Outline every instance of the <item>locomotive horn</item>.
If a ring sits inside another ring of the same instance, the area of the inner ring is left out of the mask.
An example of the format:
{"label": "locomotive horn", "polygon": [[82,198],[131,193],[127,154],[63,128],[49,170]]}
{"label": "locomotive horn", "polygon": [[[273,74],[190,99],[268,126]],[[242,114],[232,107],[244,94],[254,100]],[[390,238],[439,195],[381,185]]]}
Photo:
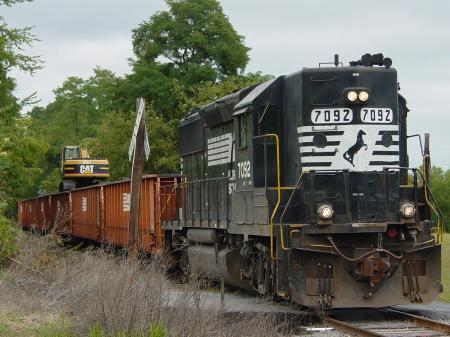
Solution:
{"label": "locomotive horn", "polygon": [[383,61],[384,58],[382,53],[378,53],[371,56],[371,59],[372,65],[377,65],[382,66],[383,64],[384,66]]}
{"label": "locomotive horn", "polygon": [[392,65],[392,59],[390,58],[384,58],[383,62],[386,68],[390,68]]}
{"label": "locomotive horn", "polygon": [[360,64],[364,66],[368,66],[366,67],[372,66],[372,58],[371,54],[367,53],[365,54],[361,57],[361,59]]}

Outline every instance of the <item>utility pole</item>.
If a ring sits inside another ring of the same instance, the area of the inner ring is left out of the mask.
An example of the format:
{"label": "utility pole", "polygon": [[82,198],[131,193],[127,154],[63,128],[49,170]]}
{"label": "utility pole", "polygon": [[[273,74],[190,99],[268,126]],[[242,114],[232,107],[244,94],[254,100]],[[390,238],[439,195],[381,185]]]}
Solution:
{"label": "utility pole", "polygon": [[135,262],[137,258],[139,237],[139,225],[140,203],[140,196],[143,170],[144,150],[147,160],[149,155],[150,149],[147,136],[147,132],[145,124],[145,101],[141,98],[139,98],[136,105],[137,109],[137,116],[135,126],[132,137],[129,150],[129,159],[132,160],[132,170],[130,190],[130,208],[128,232],[128,261],[131,263]]}

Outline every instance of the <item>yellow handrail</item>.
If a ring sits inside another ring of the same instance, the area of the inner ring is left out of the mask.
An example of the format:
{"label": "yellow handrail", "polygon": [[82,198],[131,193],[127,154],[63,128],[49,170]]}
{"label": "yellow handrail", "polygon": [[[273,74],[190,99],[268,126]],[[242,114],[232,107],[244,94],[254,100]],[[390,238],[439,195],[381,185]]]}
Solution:
{"label": "yellow handrail", "polygon": [[[161,210],[160,213],[161,218],[162,216],[163,215],[165,210],[171,199],[173,191],[180,185],[182,184],[175,183],[175,184],[172,189],[171,188],[170,194],[164,206]],[[169,185],[168,187],[170,187]]]}
{"label": "yellow handrail", "polygon": [[423,156],[423,168],[424,172],[423,173],[419,170],[421,172],[422,178],[424,181],[424,189],[425,199],[428,205],[433,211],[436,214],[438,222],[437,224],[438,226],[438,233],[437,240],[439,244],[442,240],[443,234],[443,222],[440,214],[436,209],[431,203],[428,198],[428,191],[430,190],[429,183],[430,182],[426,181],[425,180],[428,175],[427,172],[428,168],[428,164],[427,166],[426,163],[425,159],[430,157],[430,155],[428,154]]}
{"label": "yellow handrail", "polygon": [[[285,246],[284,241],[283,225],[282,225],[281,221],[286,210],[286,207],[285,209],[281,216],[280,221],[280,225],[279,223],[280,229],[280,236],[281,248],[284,250],[290,250],[291,248]],[[302,171],[298,179],[297,183],[294,188],[295,189],[298,185],[302,178],[305,172],[308,172],[308,170],[304,170],[306,171]],[[288,201],[288,205],[289,204],[293,194],[293,191]]]}
{"label": "yellow handrail", "polygon": [[275,139],[276,151],[277,178],[277,202],[269,220],[270,236],[270,252],[271,258],[275,260],[278,257],[274,254],[273,221],[281,201],[281,195],[280,172],[280,157],[279,142],[279,138],[277,134],[263,134],[254,138],[263,138],[272,137]]}

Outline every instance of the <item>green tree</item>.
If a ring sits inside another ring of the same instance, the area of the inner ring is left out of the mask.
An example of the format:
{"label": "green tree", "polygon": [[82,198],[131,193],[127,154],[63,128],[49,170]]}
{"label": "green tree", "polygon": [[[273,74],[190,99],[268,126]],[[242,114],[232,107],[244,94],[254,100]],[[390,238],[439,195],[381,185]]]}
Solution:
{"label": "green tree", "polygon": [[[107,115],[104,119],[98,130],[98,136],[95,140],[91,138],[85,145],[93,152],[100,152],[109,160],[110,164],[111,179],[114,180],[131,175],[131,165],[128,160],[128,150],[131,136],[136,116],[134,112],[130,113],[117,112]],[[151,106],[148,106],[146,110],[146,123],[148,131],[148,136],[151,149],[149,160],[145,164],[145,173],[172,173],[177,171],[179,162],[176,144],[175,121],[168,123],[155,113]]]}
{"label": "green tree", "polygon": [[133,44],[136,58],[132,62],[132,72],[120,78],[107,70],[99,68],[94,69],[94,75],[86,80],[75,76],[67,78],[61,86],[55,89],[55,100],[45,107],[35,107],[30,114],[33,122],[31,127],[35,136],[50,143],[45,156],[44,176],[36,184],[48,191],[54,190],[58,179],[58,154],[62,146],[68,144],[78,144],[88,148],[91,155],[104,156],[110,161],[111,180],[130,175],[130,166],[127,153],[135,116],[135,102],[137,97],[144,97],[147,102],[146,120],[151,150],[150,158],[145,167],[146,173],[177,173],[179,168],[176,134],[179,119],[194,107],[198,107],[241,88],[261,82],[269,78],[259,73],[243,75],[243,71],[248,61],[248,49],[243,42],[243,37],[236,33],[216,0],[168,0],[169,10],[157,13],[133,31]]}
{"label": "green tree", "polygon": [[[23,49],[31,44],[36,38],[31,32],[31,28],[13,28],[8,26],[3,17],[0,17],[0,201],[0,213],[5,212],[10,215],[14,215],[15,199],[29,195],[34,177],[40,173],[40,155],[46,145],[31,136],[29,132],[29,121],[20,117],[20,110],[27,100],[21,102],[12,94],[16,86],[14,78],[10,77],[10,72],[15,69],[29,73],[33,73],[40,68],[42,64],[38,57],[23,54]],[[0,0],[0,6],[10,6],[23,1],[19,0]]]}
{"label": "green tree", "polygon": [[96,136],[96,127],[102,122],[103,116],[115,110],[119,107],[115,97],[117,89],[118,78],[111,71],[99,68],[94,68],[94,75],[87,79],[83,79],[79,77],[75,76],[68,77],[61,86],[54,90],[55,99],[44,108],[40,107],[36,107],[31,111],[30,115],[33,119],[33,123],[32,127],[36,134],[48,140],[51,145],[58,147],[58,151],[63,145],[72,144],[79,144],[83,138]]}
{"label": "green tree", "polygon": [[444,223],[447,231],[450,231],[450,170],[446,171],[439,167],[433,166],[430,173],[430,185],[432,192],[435,197],[440,208],[443,214],[444,219]]}
{"label": "green tree", "polygon": [[94,144],[91,140],[89,150],[95,149],[96,153],[101,153],[110,161],[110,169],[111,179],[114,180],[123,177],[128,176],[130,171],[130,165],[128,162],[128,148],[131,135],[134,124],[133,114],[121,112],[117,112],[106,115],[98,129],[97,140]]}
{"label": "green tree", "polygon": [[181,89],[187,96],[195,96],[197,87],[206,82],[217,83],[228,77],[242,74],[249,60],[248,52],[249,48],[244,45],[244,38],[234,30],[218,1],[214,0],[166,0],[170,10],[156,13],[133,30],[133,48],[136,58],[132,61],[133,73],[129,78],[128,91],[133,93],[133,97],[142,96],[152,103],[157,113],[167,120],[177,118],[180,113],[174,113],[179,104],[174,99],[175,90]]}
{"label": "green tree", "polygon": [[[14,79],[8,76],[11,70],[16,69],[29,73],[32,73],[41,67],[41,63],[37,57],[27,55],[22,53],[23,48],[30,45],[35,39],[31,32],[31,28],[13,28],[8,26],[2,16],[0,16],[0,134],[7,134],[14,126],[14,118],[19,117],[20,103],[13,94],[16,85]],[[0,0],[0,8],[3,6],[9,6],[22,1],[18,0]]]}
{"label": "green tree", "polygon": [[138,61],[154,62],[159,59],[163,59],[167,69],[174,71],[188,83],[194,84],[207,80],[214,81],[230,75],[237,75],[239,71],[243,71],[249,60],[248,54],[249,48],[243,44],[244,38],[234,30],[218,1],[214,0],[166,0],[170,10],[156,13],[148,21],[143,23],[133,30],[133,48]]}
{"label": "green tree", "polygon": [[31,135],[28,128],[30,121],[29,119],[17,119],[13,131],[8,133],[10,137],[5,139],[0,156],[1,160],[0,169],[0,190],[3,194],[2,198],[5,203],[6,212],[8,216],[15,216],[15,204],[18,199],[35,195],[38,189],[35,183],[42,174],[42,169],[45,165],[45,161],[44,156],[48,146],[45,142],[39,140]]}
{"label": "green tree", "polygon": [[181,87],[175,87],[175,94],[178,104],[176,112],[176,118],[179,119],[185,115],[186,113],[194,108],[198,108],[222,97],[241,89],[258,84],[273,78],[273,76],[267,75],[258,72],[256,73],[249,73],[245,75],[230,76],[218,83],[209,81],[205,82],[201,85],[197,86],[193,90],[194,94],[190,95],[183,91]]}

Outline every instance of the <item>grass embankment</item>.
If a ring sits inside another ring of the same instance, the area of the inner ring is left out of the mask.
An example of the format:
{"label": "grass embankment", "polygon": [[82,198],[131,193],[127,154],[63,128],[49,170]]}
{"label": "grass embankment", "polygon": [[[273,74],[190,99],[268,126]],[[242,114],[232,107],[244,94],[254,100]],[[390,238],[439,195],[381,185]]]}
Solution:
{"label": "grass embankment", "polygon": [[440,294],[439,300],[441,300],[450,303],[450,233],[445,233],[444,235],[442,249],[442,265],[441,278],[444,290],[444,292]]}
{"label": "grass embankment", "polygon": [[[177,284],[177,289],[181,295],[175,299],[167,294],[176,287],[165,278],[164,265],[157,261],[149,262],[135,266],[128,265],[122,257],[113,256],[101,251],[69,249],[61,246],[56,238],[23,234],[19,236],[18,252],[11,261],[0,270],[0,337],[22,336],[27,337],[111,337],[143,337],[196,336],[200,337],[237,336],[257,337],[290,335],[286,326],[278,325],[271,316],[238,316],[231,320],[223,315],[219,309],[208,307],[200,300],[199,284],[195,282],[182,286]],[[442,281],[445,292],[441,294],[440,300],[450,302],[450,234],[445,234],[442,254]]]}
{"label": "grass embankment", "polygon": [[[62,247],[57,238],[45,237],[35,235],[19,234],[18,252],[0,271],[0,337],[20,336],[59,337],[167,337],[172,336],[221,337],[226,336],[267,337],[280,336],[280,331],[287,332],[286,325],[277,323],[271,315],[237,316],[231,319],[218,308],[213,308],[205,303],[200,292],[203,287],[197,279],[182,285],[174,285],[167,279],[163,259],[146,260],[135,265],[128,264],[123,256],[109,254],[101,250],[80,250],[73,248]],[[175,287],[177,291],[173,297]]]}
{"label": "grass embankment", "polygon": [[28,313],[22,312],[18,309],[9,308],[7,309],[3,309],[4,311],[0,313],[0,337],[12,337],[16,336],[27,337],[76,337],[70,331],[70,327],[63,317],[55,317],[52,315],[47,315],[44,313]]}

